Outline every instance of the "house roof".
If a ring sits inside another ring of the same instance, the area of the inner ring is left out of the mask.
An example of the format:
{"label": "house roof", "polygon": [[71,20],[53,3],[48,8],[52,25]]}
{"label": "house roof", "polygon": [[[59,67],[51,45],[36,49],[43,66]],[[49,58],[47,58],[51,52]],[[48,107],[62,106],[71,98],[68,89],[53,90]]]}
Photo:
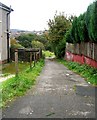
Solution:
{"label": "house roof", "polygon": [[14,10],[10,7],[9,7],[4,4],[0,2],[0,8],[4,10],[10,12]]}

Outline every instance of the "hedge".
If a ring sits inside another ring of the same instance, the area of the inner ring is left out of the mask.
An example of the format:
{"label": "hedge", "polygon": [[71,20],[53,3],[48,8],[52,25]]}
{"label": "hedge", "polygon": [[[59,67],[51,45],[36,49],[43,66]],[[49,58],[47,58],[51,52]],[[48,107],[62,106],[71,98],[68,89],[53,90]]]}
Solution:
{"label": "hedge", "polygon": [[75,43],[86,42],[90,42],[88,41],[92,42],[97,43],[97,1],[94,2],[88,6],[87,11],[79,16],[80,17],[75,17],[72,23],[72,26],[70,30],[66,33],[65,38],[67,42]]}

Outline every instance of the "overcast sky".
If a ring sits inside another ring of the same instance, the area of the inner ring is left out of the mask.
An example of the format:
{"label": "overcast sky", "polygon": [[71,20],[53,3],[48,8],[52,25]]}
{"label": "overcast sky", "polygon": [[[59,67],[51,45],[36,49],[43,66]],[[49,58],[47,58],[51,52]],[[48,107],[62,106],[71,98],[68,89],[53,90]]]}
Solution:
{"label": "overcast sky", "polygon": [[0,1],[8,6],[12,5],[11,6],[13,10],[14,8],[14,10],[11,14],[11,28],[18,29],[29,30],[33,31],[34,30],[43,30],[48,28],[47,23],[47,22],[49,19],[53,19],[54,16],[56,11],[59,13],[60,12],[64,12],[66,14],[70,15],[70,14],[79,16],[79,15],[87,10],[88,5],[94,1],[95,0],[0,0]]}

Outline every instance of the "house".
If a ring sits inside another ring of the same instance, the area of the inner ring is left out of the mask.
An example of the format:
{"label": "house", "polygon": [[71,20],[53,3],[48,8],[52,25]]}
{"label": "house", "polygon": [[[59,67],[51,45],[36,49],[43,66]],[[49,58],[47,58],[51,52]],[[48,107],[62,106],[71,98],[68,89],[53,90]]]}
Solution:
{"label": "house", "polygon": [[10,39],[9,41],[10,37],[9,39],[10,31],[10,15],[11,11],[12,11],[14,10],[10,8],[12,7],[9,7],[0,2],[0,65],[2,63],[9,62],[10,56]]}

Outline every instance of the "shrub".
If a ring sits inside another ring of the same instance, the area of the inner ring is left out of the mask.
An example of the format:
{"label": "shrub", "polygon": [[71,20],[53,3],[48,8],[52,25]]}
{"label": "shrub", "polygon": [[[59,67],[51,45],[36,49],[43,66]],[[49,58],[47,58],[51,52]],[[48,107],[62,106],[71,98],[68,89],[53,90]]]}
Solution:
{"label": "shrub", "polygon": [[32,41],[32,47],[35,48],[40,48],[44,50],[45,49],[43,43],[42,43],[38,41],[34,41],[36,40]]}
{"label": "shrub", "polygon": [[12,49],[21,48],[25,48],[23,46],[16,41],[16,39],[11,39],[11,47]]}
{"label": "shrub", "polygon": [[66,32],[65,36],[66,42],[71,43],[73,43],[73,40],[71,36],[71,29],[70,29]]}
{"label": "shrub", "polygon": [[55,54],[57,58],[64,57],[65,49],[66,42],[64,38],[64,36],[67,30],[70,28],[71,24],[70,20],[68,20],[66,16],[63,15],[65,14],[58,14],[60,15],[55,15],[53,20],[49,20],[48,24],[49,28],[48,33],[48,37],[52,47],[53,51]]}

